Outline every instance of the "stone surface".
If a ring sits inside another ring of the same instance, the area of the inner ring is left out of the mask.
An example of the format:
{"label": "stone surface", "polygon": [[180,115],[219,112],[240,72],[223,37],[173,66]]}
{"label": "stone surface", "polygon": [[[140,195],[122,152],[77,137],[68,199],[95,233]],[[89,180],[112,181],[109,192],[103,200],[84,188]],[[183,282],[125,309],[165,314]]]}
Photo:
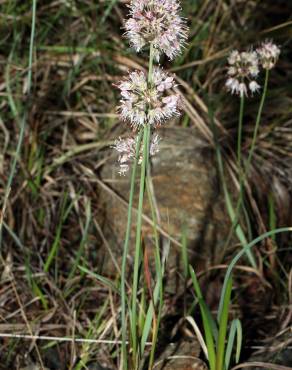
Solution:
{"label": "stone surface", "polygon": [[[218,178],[216,170],[216,163],[213,150],[209,146],[199,135],[195,129],[185,128],[164,128],[159,130],[159,134],[162,138],[160,152],[153,158],[151,171],[156,199],[161,218],[160,226],[173,238],[180,241],[183,228],[187,229],[188,248],[190,262],[197,264],[205,264],[207,260],[214,259],[224,244],[229,227],[228,218],[225,213],[225,205],[219,190]],[[103,190],[102,195],[106,210],[105,234],[115,257],[119,263],[121,259],[124,238],[127,220],[127,207],[121,200],[121,198],[128,202],[130,183],[130,176],[120,177],[117,172],[116,156],[109,152],[109,157],[101,172],[101,177],[104,184],[115,192],[115,196],[108,190]],[[177,269],[181,261],[181,248],[171,243],[169,265],[169,269],[173,268]],[[143,226],[143,235],[146,246],[151,245],[151,238],[153,234],[153,227],[144,221]],[[104,271],[111,271],[112,263],[105,258]],[[149,203],[146,198],[144,209],[145,214],[150,216],[150,210]],[[132,234],[130,252],[134,249],[133,237],[136,229],[132,228]],[[137,205],[138,191],[136,187],[135,208]],[[135,224],[135,215],[133,219]]]}

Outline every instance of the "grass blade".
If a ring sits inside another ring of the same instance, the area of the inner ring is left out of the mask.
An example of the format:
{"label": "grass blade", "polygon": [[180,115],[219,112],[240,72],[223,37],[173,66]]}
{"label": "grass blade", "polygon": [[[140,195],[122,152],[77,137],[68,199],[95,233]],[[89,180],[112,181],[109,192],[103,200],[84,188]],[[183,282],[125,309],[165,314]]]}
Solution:
{"label": "grass blade", "polygon": [[56,233],[55,238],[44,266],[44,272],[48,272],[51,265],[56,255],[57,255],[61,239],[62,228],[64,223],[68,216],[73,206],[73,202],[71,202],[67,208],[66,210],[67,203],[68,193],[69,192],[66,192],[62,201],[60,218]]}
{"label": "grass blade", "polygon": [[221,298],[219,308],[219,315],[223,305],[223,301],[222,297],[224,296],[226,288],[234,267],[243,255],[254,246],[266,238],[281,233],[288,232],[292,232],[292,227],[282,227],[284,228],[280,228],[269,231],[262,234],[258,237],[256,238],[248,244],[240,251],[237,254],[232,260],[229,265],[227,270],[226,273],[223,285]]}
{"label": "grass blade", "polygon": [[115,286],[111,280],[104,277],[89,270],[83,266],[80,266],[79,264],[78,268],[85,273],[95,278],[100,281],[103,285],[107,286],[108,288],[112,290],[116,293],[120,294],[119,290],[116,285]]}
{"label": "grass blade", "polygon": [[212,323],[212,319],[210,319],[210,315],[208,314],[208,310],[206,305],[203,299],[201,292],[195,273],[194,269],[190,266],[190,272],[195,291],[196,291],[197,296],[201,312],[203,323],[205,335],[205,339],[207,347],[208,353],[208,359],[210,367],[210,370],[215,370],[216,368],[216,359],[214,341],[213,336]]}
{"label": "grass blade", "polygon": [[88,234],[89,228],[91,221],[92,216],[91,211],[91,206],[90,199],[85,205],[86,220],[84,229],[80,245],[75,258],[74,259],[74,263],[72,267],[68,276],[68,280],[70,280],[73,278],[80,261],[85,246],[88,238]]}
{"label": "grass blade", "polygon": [[216,370],[223,370],[224,366],[224,358],[225,344],[227,329],[229,309],[232,287],[232,278],[231,275],[227,282],[226,288],[221,294],[221,299],[223,299],[223,303],[219,318],[219,330],[217,346],[216,361]]}
{"label": "grass blade", "polygon": [[[4,206],[7,202],[15,174],[17,161],[18,161],[22,146],[26,125],[27,112],[24,112],[20,125],[19,137],[18,140],[15,155],[11,167],[8,179],[5,190],[4,197]],[[36,14],[37,0],[32,0],[32,13],[31,30],[29,52],[29,58],[27,80],[27,92],[28,96],[30,95],[32,83],[32,72],[33,54],[35,34]],[[3,222],[4,214],[0,221],[0,252],[1,250],[2,240]],[[18,115],[17,111],[14,105],[12,110],[16,116]]]}
{"label": "grass blade", "polygon": [[231,357],[235,339],[235,335],[237,338],[236,351],[235,360],[237,364],[239,361],[241,351],[242,343],[242,328],[241,323],[239,319],[236,319],[232,321],[229,333],[225,356],[225,370],[228,370],[229,368]]}
{"label": "grass blade", "polygon": [[200,344],[206,358],[208,361],[208,352],[207,347],[201,332],[198,327],[196,323],[192,317],[191,316],[187,316],[186,319],[190,324],[193,328],[196,334],[198,340]]}

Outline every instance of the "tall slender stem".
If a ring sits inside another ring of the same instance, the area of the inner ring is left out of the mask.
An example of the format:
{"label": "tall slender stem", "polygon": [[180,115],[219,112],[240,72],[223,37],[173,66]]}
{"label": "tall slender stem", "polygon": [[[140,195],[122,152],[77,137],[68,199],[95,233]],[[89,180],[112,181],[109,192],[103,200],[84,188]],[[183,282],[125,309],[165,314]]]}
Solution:
{"label": "tall slender stem", "polygon": [[137,220],[136,237],[135,247],[134,262],[133,281],[132,292],[132,308],[131,312],[132,316],[132,330],[133,336],[132,340],[133,350],[133,357],[135,358],[137,355],[137,299],[139,279],[139,270],[141,254],[141,241],[142,221],[143,205],[145,184],[146,172],[147,158],[148,150],[147,146],[148,146],[150,127],[146,124],[143,131],[143,158],[141,166],[140,182],[140,186],[138,208]]}
{"label": "tall slender stem", "polygon": [[157,309],[158,313],[155,319],[155,309],[157,301],[155,298],[155,290],[153,300],[151,303],[153,306],[153,324],[154,322],[154,317],[156,322],[153,326],[152,343],[151,350],[149,358],[148,370],[151,370],[153,366],[156,347],[159,326],[161,318],[163,303],[163,281],[164,267],[161,262],[158,233],[156,228],[157,226],[157,220],[154,207],[153,200],[153,196],[151,191],[150,174],[150,170],[148,166],[146,182],[146,186],[153,222],[153,228],[155,244],[155,259],[157,282],[159,288],[158,299],[158,307]]}
{"label": "tall slender stem", "polygon": [[[210,116],[211,125],[214,137],[215,145],[215,149],[218,166],[219,174],[221,181],[223,191],[227,210],[231,221],[232,221],[232,228],[230,233],[228,237],[228,241],[230,240],[232,235],[233,231],[235,231],[239,240],[243,247],[247,244],[246,238],[241,226],[238,222],[238,206],[236,209],[236,214],[232,203],[232,199],[230,194],[228,190],[227,184],[224,173],[224,169],[223,160],[220,147],[218,140],[218,135],[216,126],[214,122],[213,110],[209,110]],[[247,256],[252,266],[256,269],[257,267],[255,259],[251,251],[247,251]],[[226,248],[227,244],[226,242],[223,248],[223,252]]]}
{"label": "tall slender stem", "polygon": [[[143,154],[141,167],[140,182],[140,186],[138,208],[137,218],[136,239],[135,245],[134,266],[133,276],[132,295],[132,303],[131,312],[132,318],[131,322],[132,330],[132,342],[133,358],[135,363],[137,364],[138,350],[138,345],[137,334],[138,330],[137,325],[137,299],[139,280],[139,270],[141,255],[141,240],[142,222],[143,204],[144,198],[145,182],[147,171],[149,156],[149,146],[151,130],[150,125],[146,123],[143,129]],[[154,55],[154,49],[152,45],[150,47],[149,63],[148,78],[148,83],[151,84],[152,83]]]}
{"label": "tall slender stem", "polygon": [[255,147],[257,137],[260,123],[262,115],[263,108],[265,101],[267,93],[268,82],[269,78],[269,71],[270,70],[266,69],[264,86],[262,95],[256,120],[251,147],[249,153],[247,161],[245,168],[245,176],[248,176],[248,173],[251,162]]}
{"label": "tall slender stem", "polygon": [[[239,197],[237,201],[236,207],[235,218],[233,221],[227,240],[225,244],[227,246],[239,221],[239,217],[241,206],[243,201],[244,185],[244,181],[247,179],[251,163],[252,158],[254,151],[262,114],[263,108],[266,98],[268,85],[269,75],[269,70],[266,70],[265,77],[263,92],[261,98],[259,108],[257,114],[253,135],[252,142],[249,153],[247,161],[244,167],[244,171],[242,171],[241,167],[239,168],[240,178],[240,182],[239,186],[240,188],[239,193]],[[239,117],[239,122],[241,120]]]}
{"label": "tall slender stem", "polygon": [[121,285],[122,317],[122,356],[123,366],[124,370],[127,370],[127,334],[126,309],[126,305],[127,301],[126,296],[126,267],[127,257],[129,249],[129,242],[131,229],[132,219],[132,210],[134,194],[135,185],[135,181],[140,150],[143,131],[141,130],[138,135],[137,145],[136,150],[136,155],[132,170],[129,200],[128,211],[127,226],[122,259],[121,281]]}
{"label": "tall slender stem", "polygon": [[239,170],[241,173],[241,154],[242,138],[243,120],[244,106],[245,100],[244,93],[240,98],[240,108],[238,126],[238,131],[237,150],[237,157]]}

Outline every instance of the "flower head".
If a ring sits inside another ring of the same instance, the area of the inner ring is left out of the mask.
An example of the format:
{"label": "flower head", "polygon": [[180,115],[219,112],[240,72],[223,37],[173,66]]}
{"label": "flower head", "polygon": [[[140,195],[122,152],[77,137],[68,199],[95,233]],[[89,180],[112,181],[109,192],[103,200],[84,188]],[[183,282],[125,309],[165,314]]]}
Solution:
{"label": "flower head", "polygon": [[280,54],[280,50],[278,46],[274,44],[270,41],[265,41],[257,50],[257,51],[259,58],[261,64],[264,69],[272,69],[275,65],[278,59]]}
{"label": "flower head", "polygon": [[[120,138],[114,142],[113,148],[118,151],[119,155],[118,160],[120,167],[119,174],[124,176],[128,171],[130,167],[130,163],[134,161],[136,155],[136,151],[137,147],[138,137],[132,138],[134,137],[130,137],[125,139]],[[149,150],[149,156],[151,157],[155,155],[155,154],[159,152],[159,146],[160,138],[157,134],[151,135]],[[143,145],[141,145],[139,152],[139,159],[138,163],[141,164],[143,157]]]}
{"label": "flower head", "polygon": [[128,77],[117,85],[121,92],[122,97],[120,101],[119,111],[122,119],[130,122],[135,129],[138,127],[147,123],[151,125],[159,125],[171,117],[179,115],[179,110],[180,96],[171,92],[171,90],[175,85],[174,77],[170,75],[158,68],[154,68],[151,85],[147,81],[147,77],[145,73],[141,71],[136,71],[129,73]]}
{"label": "flower head", "polygon": [[126,35],[129,39],[132,46],[139,52],[147,45],[152,44],[154,48],[156,60],[159,60],[160,55],[163,53],[167,55],[169,59],[172,59],[179,54],[187,37],[187,28],[184,20],[179,15],[180,6],[178,0],[132,0],[130,4],[130,18],[125,22]]}
{"label": "flower head", "polygon": [[260,87],[255,80],[258,75],[259,71],[258,60],[258,56],[255,51],[243,52],[239,52],[235,50],[230,53],[228,60],[229,65],[227,75],[228,73],[228,78],[226,82],[226,87],[231,93],[236,94],[241,96],[248,95],[248,89],[252,93],[258,91]]}

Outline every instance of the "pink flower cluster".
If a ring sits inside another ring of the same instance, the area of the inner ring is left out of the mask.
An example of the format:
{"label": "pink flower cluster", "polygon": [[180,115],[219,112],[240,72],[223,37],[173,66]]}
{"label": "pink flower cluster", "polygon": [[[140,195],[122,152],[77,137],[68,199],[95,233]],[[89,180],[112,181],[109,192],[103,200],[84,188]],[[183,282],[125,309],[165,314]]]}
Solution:
{"label": "pink flower cluster", "polygon": [[171,89],[175,86],[174,77],[160,69],[156,68],[153,71],[152,82],[150,85],[147,81],[147,77],[145,73],[141,71],[136,71],[129,73],[128,77],[117,85],[121,92],[121,97],[119,109],[121,118],[125,121],[129,121],[134,128],[136,129],[146,124],[146,123],[155,126],[159,125],[171,117],[179,115],[179,107],[180,99],[179,95],[172,93]]}
{"label": "pink flower cluster", "polygon": [[[137,143],[137,137],[132,137],[124,139],[120,138],[115,141],[113,148],[119,152],[119,156],[118,160],[120,165],[119,174],[124,176],[128,172],[130,163],[134,161],[136,155]],[[149,152],[150,157],[154,155],[159,152],[159,143],[160,139],[158,135],[154,134],[151,138]],[[141,145],[139,153],[139,159],[138,163],[140,164],[142,161],[143,145]]]}
{"label": "pink flower cluster", "polygon": [[270,41],[265,41],[257,50],[257,51],[259,58],[261,64],[264,69],[272,69],[275,65],[278,59],[280,54],[280,50],[278,46],[274,44]]}
{"label": "pink flower cluster", "polygon": [[130,43],[138,53],[140,51],[146,46],[152,44],[154,49],[156,60],[159,60],[161,54],[165,54],[171,60],[179,54],[187,38],[187,33],[188,29],[184,20],[179,16],[180,6],[178,0],[132,0],[130,4],[130,16],[125,25],[126,35],[129,39]]}
{"label": "pink flower cluster", "polygon": [[[151,129],[149,149],[149,155],[153,157],[159,150],[160,137],[152,131],[167,120],[180,114],[181,98],[172,90],[175,86],[175,77],[158,68],[149,66],[149,76],[142,71],[131,71],[126,78],[116,85],[121,93],[121,97],[118,111],[122,120],[130,123],[134,131],[140,131],[148,125]],[[179,16],[180,6],[178,0],[130,0],[130,15],[125,24],[126,34],[132,46],[139,52],[145,47],[151,50],[151,65],[160,58],[161,54],[165,54],[170,60],[181,52],[187,37],[187,28],[185,20]],[[137,138],[132,137],[124,139],[119,138],[113,146],[119,153],[120,174],[124,175],[129,169],[129,164],[136,159]],[[138,164],[142,162],[143,145],[139,152]]]}

